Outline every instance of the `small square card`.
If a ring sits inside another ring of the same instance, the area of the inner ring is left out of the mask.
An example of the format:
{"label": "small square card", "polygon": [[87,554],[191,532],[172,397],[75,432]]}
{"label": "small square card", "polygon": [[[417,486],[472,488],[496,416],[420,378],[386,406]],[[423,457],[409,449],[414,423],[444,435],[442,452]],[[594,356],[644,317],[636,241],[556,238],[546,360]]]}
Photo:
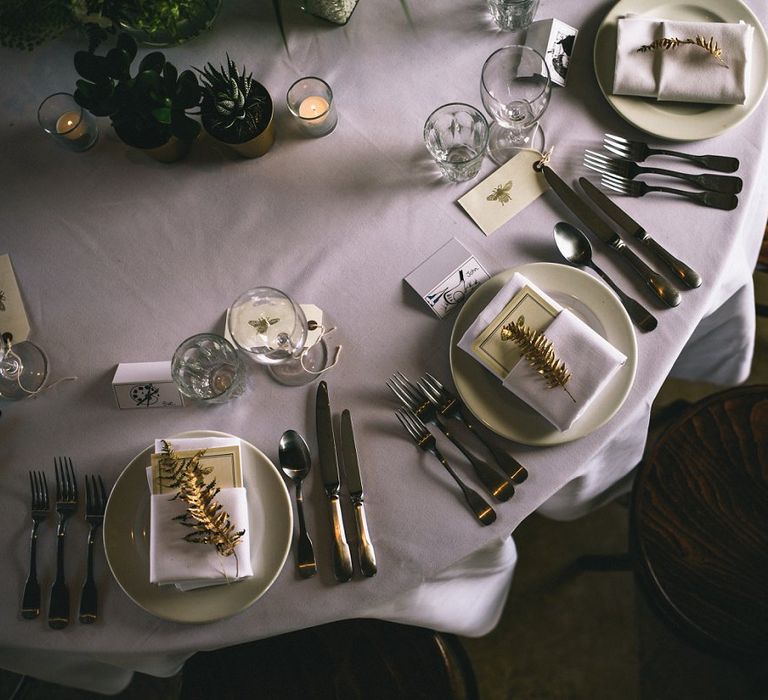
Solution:
{"label": "small square card", "polygon": [[558,314],[557,310],[537,293],[526,285],[506,304],[502,310],[478,337],[472,343],[471,350],[499,379],[505,379],[522,356],[516,343],[501,340],[501,330],[506,325],[517,322],[520,317],[524,317],[526,325],[537,331],[543,331]]}
{"label": "small square card", "polygon": [[544,58],[550,73],[551,82],[560,86],[566,86],[568,69],[578,31],[574,28],[557,19],[538,20],[531,24],[527,30],[525,45],[539,52]]}
{"label": "small square card", "polygon": [[[215,478],[218,488],[242,487],[243,483],[239,444],[233,446],[208,448],[199,462],[206,467],[211,467],[213,471],[206,477],[206,483]],[[152,488],[152,495],[172,493],[172,489],[159,478],[159,461],[162,455],[154,452],[151,456]],[[177,451],[177,456],[183,458],[191,458],[197,453],[196,449],[186,451]]]}
{"label": "small square card", "polygon": [[487,271],[469,251],[454,237],[406,276],[405,280],[423,299],[429,307],[438,317],[443,318],[449,314],[483,282],[490,278]]}
{"label": "small square card", "polygon": [[174,407],[182,407],[184,403],[184,398],[173,381],[171,374],[171,361],[161,361],[159,362],[125,363],[119,364],[112,381],[113,391],[117,405],[122,409],[132,409]]}
{"label": "small square card", "polygon": [[20,343],[28,338],[30,330],[29,323],[11,263],[10,256],[6,255],[0,255],[0,333],[12,333],[14,343]]}
{"label": "small square card", "polygon": [[485,234],[489,235],[511,219],[546,191],[548,186],[542,174],[533,169],[533,165],[543,157],[535,151],[522,151],[460,198],[458,202]]}

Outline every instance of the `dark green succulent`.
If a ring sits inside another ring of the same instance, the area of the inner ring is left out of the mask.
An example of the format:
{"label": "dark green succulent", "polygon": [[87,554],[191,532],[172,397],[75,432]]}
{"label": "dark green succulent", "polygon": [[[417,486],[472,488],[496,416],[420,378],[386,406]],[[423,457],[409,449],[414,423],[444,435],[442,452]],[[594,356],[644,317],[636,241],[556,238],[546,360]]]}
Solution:
{"label": "dark green succulent", "polygon": [[75,68],[83,80],[78,80],[74,96],[76,102],[96,116],[109,116],[116,133],[126,144],[141,148],[151,148],[163,145],[173,136],[190,142],[200,131],[200,124],[188,116],[187,111],[199,105],[201,96],[200,86],[194,73],[190,69],[179,74],[173,63],[167,62],[162,52],[150,52],[141,61],[135,76],[131,76],[130,69],[137,52],[136,41],[127,34],[119,34],[116,47],[102,57],[86,51],[77,52],[74,58]]}
{"label": "dark green succulent", "polygon": [[245,67],[241,72],[227,54],[227,69],[221,66],[217,70],[210,62],[200,71],[203,97],[201,108],[201,114],[204,125],[211,134],[225,142],[234,143],[241,143],[252,139],[264,129],[271,117],[272,106],[270,97],[264,88],[252,78],[252,74],[245,75]]}

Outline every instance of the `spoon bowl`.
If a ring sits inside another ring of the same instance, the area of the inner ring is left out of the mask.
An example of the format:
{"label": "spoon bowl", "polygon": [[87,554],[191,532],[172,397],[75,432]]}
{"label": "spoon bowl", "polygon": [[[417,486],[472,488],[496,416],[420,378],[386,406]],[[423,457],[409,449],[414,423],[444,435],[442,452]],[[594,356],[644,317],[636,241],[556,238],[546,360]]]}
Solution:
{"label": "spoon bowl", "polygon": [[565,259],[574,264],[579,265],[585,265],[589,266],[592,261],[592,248],[590,243],[584,233],[574,226],[564,221],[559,221],[554,228],[554,235],[556,244],[558,249]]}

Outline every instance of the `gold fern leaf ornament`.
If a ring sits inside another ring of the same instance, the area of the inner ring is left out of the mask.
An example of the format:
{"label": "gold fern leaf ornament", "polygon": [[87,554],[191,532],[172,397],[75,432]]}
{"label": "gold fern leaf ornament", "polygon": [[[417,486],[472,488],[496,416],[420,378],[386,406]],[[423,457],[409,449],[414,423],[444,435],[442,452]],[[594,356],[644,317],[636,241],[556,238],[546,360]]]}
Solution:
{"label": "gold fern leaf ornament", "polygon": [[659,50],[673,50],[684,45],[689,45],[697,47],[707,52],[714,58],[724,67],[728,68],[727,64],[724,60],[722,54],[722,50],[712,36],[707,40],[703,35],[699,35],[694,38],[681,39],[676,37],[663,37],[654,41],[648,45],[644,45],[637,49],[637,52],[645,52]]}
{"label": "gold fern leaf ornament", "polygon": [[173,518],[192,530],[183,537],[187,542],[213,545],[221,556],[236,556],[235,549],[246,530],[236,531],[227,513],[215,499],[220,490],[216,485],[215,478],[206,483],[206,478],[211,472],[213,468],[204,466],[200,461],[206,450],[200,450],[191,457],[181,458],[173,449],[171,443],[163,440],[163,450],[159,461],[160,477],[169,486],[179,490],[173,499],[178,498],[187,504],[186,513]]}
{"label": "gold fern leaf ornament", "polygon": [[553,343],[542,333],[531,328],[525,324],[524,316],[519,316],[517,323],[509,323],[503,327],[500,334],[502,341],[513,340],[521,350],[523,359],[527,361],[530,367],[540,375],[545,380],[547,388],[561,387],[575,403],[575,399],[566,387],[571,375],[564,363],[556,357]]}

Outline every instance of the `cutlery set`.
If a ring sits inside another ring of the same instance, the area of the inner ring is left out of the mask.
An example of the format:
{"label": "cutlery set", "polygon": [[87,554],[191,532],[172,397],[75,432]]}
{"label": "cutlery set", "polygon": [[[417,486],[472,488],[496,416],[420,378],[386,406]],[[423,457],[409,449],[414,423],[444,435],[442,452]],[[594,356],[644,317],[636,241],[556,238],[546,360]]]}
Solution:
{"label": "cutlery set", "polygon": [[[435,435],[425,426],[425,421],[433,424],[452,442],[467,459],[479,480],[490,494],[498,501],[505,502],[514,495],[514,484],[521,484],[528,476],[527,470],[515,459],[486,441],[478,432],[472,421],[462,409],[460,400],[431,374],[427,373],[414,384],[401,372],[395,372],[386,383],[389,389],[403,406],[394,412],[398,420],[420,449],[430,453],[442,464],[459,487],[471,511],[482,525],[488,525],[495,521],[496,513],[480,494],[465,484],[438,449]],[[467,447],[467,439],[481,442],[496,464],[499,471]]]}
{"label": "cutlery set", "polygon": [[[55,508],[57,516],[57,555],[56,576],[50,594],[48,622],[53,629],[64,629],[70,622],[70,607],[69,590],[66,582],[64,560],[64,544],[68,520],[77,511],[79,494],[77,480],[71,458],[55,458],[55,475],[56,485]],[[87,572],[80,598],[79,621],[84,624],[94,623],[97,619],[98,599],[93,571],[94,549],[97,531],[103,522],[107,496],[101,476],[86,476],[86,508],[85,519],[89,526],[87,549]],[[37,576],[37,556],[36,551],[39,525],[48,518],[50,501],[45,473],[41,471],[29,471],[32,523],[29,573],[22,596],[21,614],[24,619],[36,619],[41,611],[41,591]]]}

